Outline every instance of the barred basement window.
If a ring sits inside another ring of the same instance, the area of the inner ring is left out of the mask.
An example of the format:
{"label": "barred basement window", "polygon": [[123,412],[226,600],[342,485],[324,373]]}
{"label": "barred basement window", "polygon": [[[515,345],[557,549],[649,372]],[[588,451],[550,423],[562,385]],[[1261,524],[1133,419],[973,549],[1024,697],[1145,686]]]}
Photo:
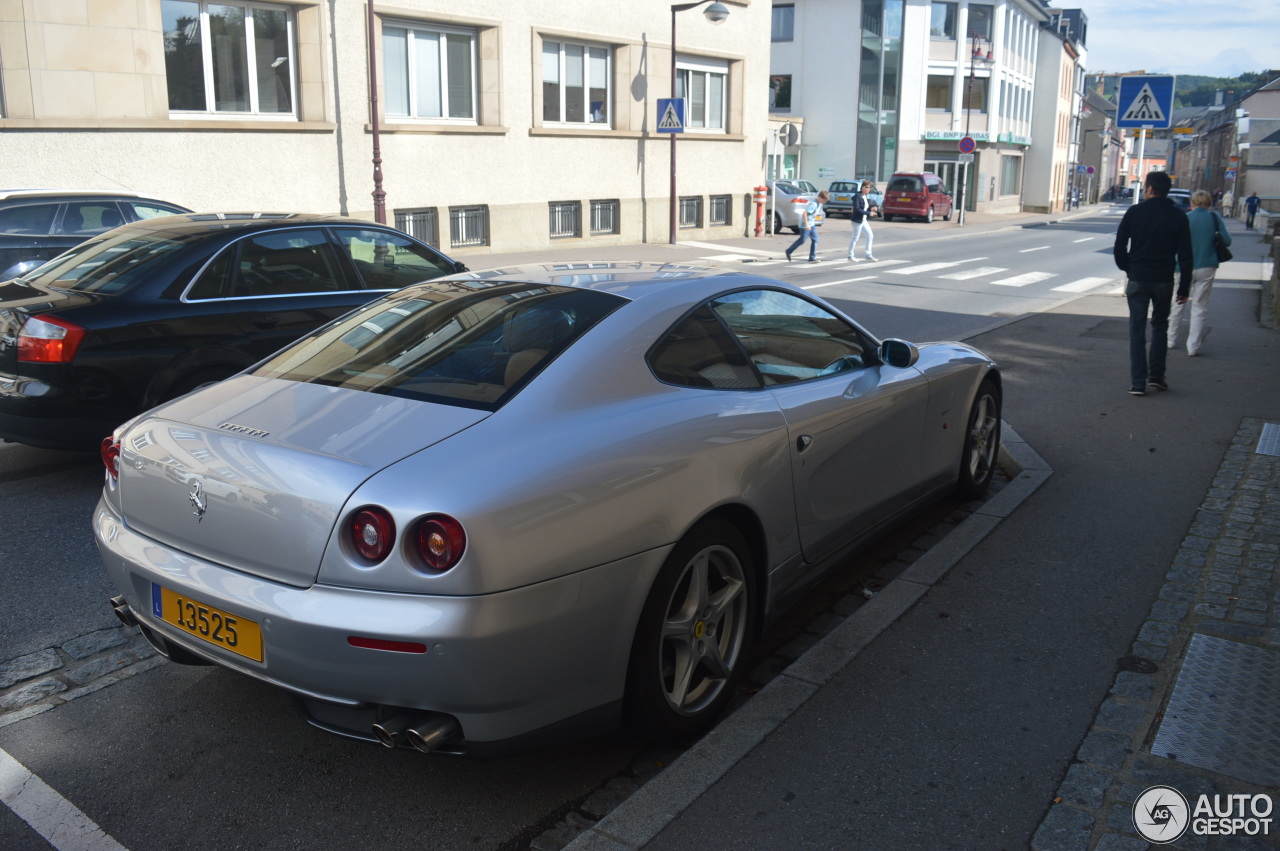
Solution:
{"label": "barred basement window", "polygon": [[549,234],[551,238],[572,238],[581,236],[581,204],[577,201],[549,202],[549,213],[550,219]]}
{"label": "barred basement window", "polygon": [[434,208],[395,210],[395,227],[400,230],[434,247],[439,247],[438,211]]}
{"label": "barred basement window", "polygon": [[467,207],[450,207],[451,248],[489,245],[489,223],[487,206],[480,205]]}
{"label": "barred basement window", "polygon": [[591,235],[598,235],[615,234],[619,233],[619,221],[620,201],[616,200],[594,200],[590,202],[591,208]]}
{"label": "barred basement window", "polygon": [[718,195],[710,197],[709,225],[727,225],[731,224],[731,209],[732,199],[730,195]]}
{"label": "barred basement window", "polygon": [[679,228],[698,228],[702,226],[702,198],[698,196],[688,196],[679,198]]}

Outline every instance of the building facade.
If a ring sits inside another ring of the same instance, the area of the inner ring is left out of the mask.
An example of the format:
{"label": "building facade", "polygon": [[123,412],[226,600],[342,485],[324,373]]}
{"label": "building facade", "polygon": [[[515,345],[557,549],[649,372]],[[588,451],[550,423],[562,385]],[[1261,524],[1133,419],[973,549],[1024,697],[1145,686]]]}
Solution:
{"label": "building facade", "polygon": [[[674,88],[688,106],[677,155],[678,232],[681,238],[717,238],[747,232],[751,192],[765,168],[767,63],[760,59],[770,31],[770,7],[750,0],[725,0],[729,18],[714,26],[698,8],[673,15],[670,4],[645,1],[611,6],[607,16],[590,0],[397,0],[368,4],[362,0],[259,1],[254,0],[17,0],[0,4],[0,178],[2,186],[125,189],[145,192],[203,211],[252,210],[330,212],[374,218],[374,141],[378,143],[387,219],[457,255],[575,245],[667,241],[670,229],[671,141],[658,128],[657,100],[672,95],[672,36],[677,44]],[[371,111],[370,70],[376,75],[377,118]]]}

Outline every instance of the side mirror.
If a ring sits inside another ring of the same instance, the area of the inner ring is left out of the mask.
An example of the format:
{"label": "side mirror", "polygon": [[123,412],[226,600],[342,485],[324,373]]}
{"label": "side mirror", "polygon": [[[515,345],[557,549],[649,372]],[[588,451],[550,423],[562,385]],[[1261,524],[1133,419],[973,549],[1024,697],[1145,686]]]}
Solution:
{"label": "side mirror", "polygon": [[455,261],[455,266],[454,273],[461,273],[465,272],[470,271],[466,265],[460,261]]}
{"label": "side mirror", "polygon": [[891,338],[883,341],[880,350],[882,360],[887,364],[896,368],[907,368],[915,365],[919,358],[919,349],[911,343],[900,339]]}

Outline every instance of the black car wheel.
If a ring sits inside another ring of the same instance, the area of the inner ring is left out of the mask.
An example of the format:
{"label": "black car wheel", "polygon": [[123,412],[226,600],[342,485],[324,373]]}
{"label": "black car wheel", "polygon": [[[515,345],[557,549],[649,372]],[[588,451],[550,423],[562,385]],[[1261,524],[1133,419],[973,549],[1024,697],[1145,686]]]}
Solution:
{"label": "black car wheel", "polygon": [[980,386],[968,418],[960,465],[957,495],[962,499],[977,499],[984,495],[990,484],[995,468],[1001,430],[1001,394],[996,382],[986,377]]}
{"label": "black car wheel", "polygon": [[933,223],[935,217],[934,214],[934,209],[931,205],[927,211],[925,218],[925,223]]}
{"label": "black car wheel", "polygon": [[715,519],[699,524],[682,539],[667,558],[644,605],[634,639],[628,675],[626,706],[630,725],[644,736],[661,741],[677,741],[696,737],[709,729],[725,706],[744,670],[755,594],[749,549],[741,534],[729,523]]}

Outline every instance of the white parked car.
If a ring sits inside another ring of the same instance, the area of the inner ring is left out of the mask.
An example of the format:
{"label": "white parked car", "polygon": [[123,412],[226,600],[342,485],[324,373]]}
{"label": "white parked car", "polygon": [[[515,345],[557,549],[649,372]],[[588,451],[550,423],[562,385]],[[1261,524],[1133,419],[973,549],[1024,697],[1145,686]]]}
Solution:
{"label": "white parked car", "polygon": [[[807,180],[770,180],[765,183],[769,188],[766,219],[766,230],[771,233],[778,233],[785,227],[798,234],[803,226],[803,210],[808,203],[816,198],[819,190]],[[818,222],[821,226],[825,212],[820,212]],[[777,209],[774,209],[775,197]]]}

